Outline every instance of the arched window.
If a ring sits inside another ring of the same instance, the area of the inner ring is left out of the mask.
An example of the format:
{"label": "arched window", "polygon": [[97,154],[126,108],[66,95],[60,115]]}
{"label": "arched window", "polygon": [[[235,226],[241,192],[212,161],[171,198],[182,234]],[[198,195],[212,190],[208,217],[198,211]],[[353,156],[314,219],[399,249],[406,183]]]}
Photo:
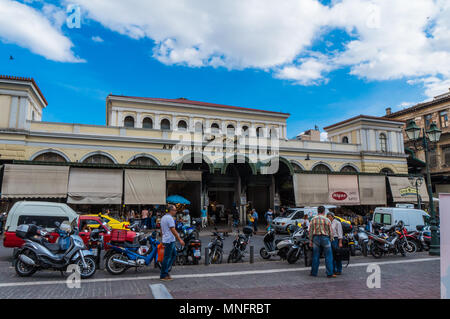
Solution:
{"label": "arched window", "polygon": [[356,173],[357,171],[354,167],[350,165],[345,165],[347,166],[342,167],[341,172],[347,172]]}
{"label": "arched window", "polygon": [[217,123],[213,123],[211,126],[211,131],[214,133],[219,133],[220,131],[219,125]]}
{"label": "arched window", "polygon": [[134,118],[131,116],[127,116],[126,118],[125,116],[124,122],[124,126],[127,127],[133,128],[134,126]]}
{"label": "arched window", "polygon": [[50,162],[66,162],[66,159],[60,155],[56,153],[51,152],[47,152],[37,156],[37,157],[33,159],[33,161]]}
{"label": "arched window", "polygon": [[169,130],[171,129],[171,125],[169,120],[167,119],[163,119],[161,122],[161,130]]}
{"label": "arched window", "polygon": [[294,171],[303,171],[302,167],[299,165],[295,163],[291,163],[292,167],[293,167]]}
{"label": "arched window", "polygon": [[379,136],[380,144],[380,150],[383,152],[387,152],[387,138],[385,134],[383,133],[382,132]]}
{"label": "arched window", "polygon": [[148,129],[152,129],[153,127],[153,122],[151,118],[147,117],[143,119],[142,127]]}
{"label": "arched window", "polygon": [[249,134],[249,127],[247,126],[243,126],[242,129],[242,135],[244,136],[248,136]]}
{"label": "arched window", "polygon": [[115,162],[105,155],[97,154],[95,155],[90,156],[83,161],[83,163],[96,164],[112,164]]}
{"label": "arched window", "polygon": [[257,137],[262,137],[264,136],[263,127],[259,127],[256,129],[256,133]]}
{"label": "arched window", "polygon": [[130,162],[129,161],[129,165],[144,166],[157,166],[158,164],[152,159],[148,157],[144,156],[141,156],[134,159]]}
{"label": "arched window", "polygon": [[234,135],[235,133],[235,127],[233,125],[229,124],[227,127],[227,135]]}
{"label": "arched window", "polygon": [[342,139],[342,143],[348,144],[349,142],[349,140],[347,136],[344,136]]}
{"label": "arched window", "polygon": [[182,120],[181,119],[178,123],[178,129],[184,131],[188,130],[187,129],[187,125],[186,121]]}
{"label": "arched window", "polygon": [[314,172],[331,172],[330,168],[327,166],[323,164],[319,164],[315,166],[312,170]]}
{"label": "arched window", "polygon": [[390,175],[390,174],[394,174],[394,173],[391,169],[387,168],[382,168],[384,169],[381,169],[380,173]]}

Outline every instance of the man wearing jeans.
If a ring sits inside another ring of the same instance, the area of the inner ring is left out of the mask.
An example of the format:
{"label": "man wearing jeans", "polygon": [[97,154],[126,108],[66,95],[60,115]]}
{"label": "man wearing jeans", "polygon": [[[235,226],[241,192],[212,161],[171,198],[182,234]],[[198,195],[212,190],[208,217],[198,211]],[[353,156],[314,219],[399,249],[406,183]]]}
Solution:
{"label": "man wearing jeans", "polygon": [[337,256],[336,251],[343,246],[342,242],[343,238],[343,231],[341,222],[337,219],[335,217],[333,213],[328,211],[327,216],[331,223],[332,234],[333,240],[331,244],[332,244],[332,249],[335,253],[333,259],[334,274],[337,275],[341,275],[342,271],[342,260]]}
{"label": "man wearing jeans", "polygon": [[320,260],[320,254],[322,249],[324,251],[326,268],[327,276],[329,278],[335,278],[336,276],[333,270],[333,259],[331,245],[331,241],[333,240],[332,235],[331,223],[329,219],[324,215],[326,209],[322,206],[318,206],[318,215],[311,220],[310,225],[310,245],[313,249],[313,256],[312,261],[311,276],[317,277]]}
{"label": "man wearing jeans", "polygon": [[161,222],[162,242],[164,246],[164,256],[163,261],[161,267],[160,279],[164,281],[172,280],[169,274],[176,257],[176,252],[175,241],[178,240],[183,247],[185,245],[184,241],[181,239],[178,233],[175,229],[174,217],[177,211],[174,205],[169,205],[168,212],[161,218]]}

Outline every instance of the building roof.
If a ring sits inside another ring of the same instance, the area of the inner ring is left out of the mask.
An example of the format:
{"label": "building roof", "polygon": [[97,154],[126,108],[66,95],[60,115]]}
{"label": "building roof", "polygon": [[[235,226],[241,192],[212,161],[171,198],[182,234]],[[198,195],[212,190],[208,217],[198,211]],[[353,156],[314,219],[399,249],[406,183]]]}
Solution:
{"label": "building roof", "polygon": [[326,130],[328,130],[335,127],[351,122],[357,120],[362,120],[366,119],[369,120],[388,121],[394,123],[402,124],[406,121],[390,119],[385,117],[380,117],[364,115],[359,115],[349,119],[336,123],[326,127],[323,128]]}
{"label": "building roof", "polygon": [[8,80],[26,82],[31,83],[31,84],[35,89],[42,100],[44,101],[46,107],[48,104],[48,103],[41,91],[40,89],[33,78],[28,78],[15,76],[1,75],[0,76],[0,80]]}
{"label": "building roof", "polygon": [[150,101],[159,102],[163,102],[194,105],[200,106],[211,107],[222,108],[247,111],[252,111],[261,112],[280,115],[288,117],[291,114],[287,113],[279,112],[264,110],[253,108],[240,107],[227,105],[218,104],[198,101],[191,100],[184,98],[171,99],[163,98],[139,97],[130,96],[118,95],[109,94],[108,97],[114,97],[130,99]]}
{"label": "building roof", "polygon": [[420,103],[410,107],[390,114],[386,114],[385,117],[392,118],[406,114],[415,112],[428,107],[445,102],[450,102],[450,93],[448,92],[437,96],[433,99],[433,100],[425,102]]}

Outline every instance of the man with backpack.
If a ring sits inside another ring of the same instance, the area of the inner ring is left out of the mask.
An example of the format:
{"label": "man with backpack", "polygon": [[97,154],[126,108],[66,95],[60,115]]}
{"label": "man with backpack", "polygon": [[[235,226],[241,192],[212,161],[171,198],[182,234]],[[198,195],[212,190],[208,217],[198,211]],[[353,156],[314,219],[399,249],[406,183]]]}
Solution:
{"label": "man with backpack", "polygon": [[331,222],[331,228],[333,240],[331,243],[333,252],[333,270],[335,275],[341,275],[342,271],[342,260],[337,252],[343,247],[342,241],[343,239],[343,228],[341,223],[335,216],[332,212],[328,212],[327,215],[328,218]]}

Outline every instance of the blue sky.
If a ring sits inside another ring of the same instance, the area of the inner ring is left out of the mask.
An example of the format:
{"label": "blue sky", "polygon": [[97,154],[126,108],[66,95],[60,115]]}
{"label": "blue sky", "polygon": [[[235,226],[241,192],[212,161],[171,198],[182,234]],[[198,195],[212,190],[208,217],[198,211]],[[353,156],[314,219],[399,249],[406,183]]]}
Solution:
{"label": "blue sky", "polygon": [[[316,125],[322,127],[359,114],[383,115],[387,106],[395,110],[429,98],[449,87],[447,65],[437,72],[432,63],[435,53],[447,62],[450,47],[436,47],[432,41],[442,34],[442,12],[431,6],[415,7],[402,18],[405,24],[411,23],[410,17],[424,11],[434,19],[430,27],[428,19],[417,25],[418,32],[410,31],[408,42],[419,39],[422,31],[432,49],[428,50],[408,44],[408,51],[398,59],[398,50],[380,43],[378,36],[391,30],[396,26],[377,27],[375,32],[364,30],[359,21],[348,22],[344,14],[350,15],[362,5],[358,0],[324,2],[305,0],[305,5],[313,12],[318,10],[329,17],[323,21],[307,21],[277,29],[282,22],[266,22],[272,18],[264,13],[262,26],[255,17],[255,24],[261,29],[254,35],[252,25],[246,20],[207,24],[202,28],[190,30],[193,20],[177,20],[177,14],[184,18],[186,8],[156,8],[161,4],[153,1],[136,2],[154,11],[175,10],[168,22],[158,16],[153,17],[140,16],[137,8],[124,8],[119,3],[108,12],[101,1],[72,1],[80,4],[82,17],[81,28],[69,28],[65,22],[67,2],[54,2],[0,0],[0,10],[31,16],[20,28],[0,23],[0,74],[34,77],[49,103],[43,119],[47,121],[105,124],[105,98],[109,93],[137,96],[173,98],[184,97],[194,100],[292,113],[288,123],[288,135],[292,137]],[[237,8],[222,7],[205,9],[206,4],[199,0],[197,6],[188,9],[211,19],[219,10],[232,11]],[[381,18],[388,8],[389,2],[379,0]],[[290,27],[300,33],[291,38]],[[402,37],[402,29],[399,25],[397,37]],[[121,10],[123,15],[115,17],[114,13]],[[282,7],[278,14],[285,16]],[[393,64],[385,61],[401,61]],[[267,40],[262,36],[267,32]],[[278,40],[286,36],[286,41]]]}

